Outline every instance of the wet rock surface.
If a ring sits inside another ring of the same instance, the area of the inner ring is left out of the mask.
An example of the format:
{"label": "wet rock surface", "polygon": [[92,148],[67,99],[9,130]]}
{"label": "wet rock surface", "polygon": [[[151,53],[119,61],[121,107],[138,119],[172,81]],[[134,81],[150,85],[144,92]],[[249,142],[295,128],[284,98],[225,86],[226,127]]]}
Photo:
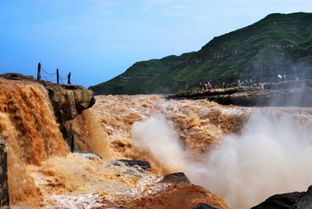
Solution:
{"label": "wet rock surface", "polygon": [[161,182],[166,183],[190,183],[190,181],[186,175],[182,172],[177,172],[179,173],[175,173],[164,176]]}
{"label": "wet rock surface", "polygon": [[7,209],[5,208],[9,208],[9,200],[8,181],[8,168],[7,155],[6,144],[1,139],[0,142],[0,208]]}
{"label": "wet rock surface", "polygon": [[[141,209],[185,209],[198,208],[199,205],[201,208],[216,209],[226,209],[228,208],[222,200],[216,196],[211,193],[207,192],[202,188],[198,186],[193,185],[189,184],[181,183],[179,184],[171,185],[165,189],[153,194],[131,201],[126,208],[136,209],[140,208]],[[198,204],[203,201],[205,203]]]}
{"label": "wet rock surface", "polygon": [[121,162],[127,165],[128,166],[133,167],[137,166],[145,170],[150,169],[151,167],[149,162],[145,161],[133,160],[122,159],[115,161],[115,164],[118,164],[118,162]]}
{"label": "wet rock surface", "polygon": [[306,192],[295,192],[291,193],[279,194],[269,197],[268,199],[256,206],[251,208],[252,209],[308,209],[312,208],[312,186],[310,186]]}

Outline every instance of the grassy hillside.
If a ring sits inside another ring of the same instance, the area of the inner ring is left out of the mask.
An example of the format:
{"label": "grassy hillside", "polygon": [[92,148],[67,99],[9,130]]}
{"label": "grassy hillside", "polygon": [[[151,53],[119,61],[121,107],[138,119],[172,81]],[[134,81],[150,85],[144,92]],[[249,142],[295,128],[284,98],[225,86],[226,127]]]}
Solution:
{"label": "grassy hillside", "polygon": [[199,81],[210,80],[214,85],[219,85],[223,82],[236,84],[238,79],[242,80],[251,79],[256,82],[265,81],[271,81],[277,78],[277,74],[286,74],[288,78],[294,78],[299,77],[312,78],[312,13],[294,13],[292,14],[272,14],[259,21],[252,25],[218,37],[214,38],[197,52],[186,53],[179,56],[170,56],[160,59],[155,59],[136,63],[120,75],[109,81],[90,87],[97,94],[137,94],[160,93],[174,93],[180,90],[195,87]]}

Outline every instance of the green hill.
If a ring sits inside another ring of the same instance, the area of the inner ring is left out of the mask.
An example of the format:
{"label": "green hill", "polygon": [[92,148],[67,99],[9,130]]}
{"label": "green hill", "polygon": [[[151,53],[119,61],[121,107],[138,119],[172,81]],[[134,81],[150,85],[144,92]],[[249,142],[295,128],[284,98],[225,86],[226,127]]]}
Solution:
{"label": "green hill", "polygon": [[277,74],[285,74],[289,79],[300,78],[312,78],[312,13],[294,13],[290,14],[272,14],[257,22],[247,27],[214,38],[197,52],[186,53],[179,56],[170,56],[159,59],[155,59],[136,63],[120,75],[106,82],[90,87],[97,94],[138,94],[161,93],[174,93],[180,90],[187,88],[197,87],[198,82],[208,80],[214,84],[219,85],[223,82],[235,85],[238,79],[243,81],[252,79],[252,82],[271,81],[277,78]]}

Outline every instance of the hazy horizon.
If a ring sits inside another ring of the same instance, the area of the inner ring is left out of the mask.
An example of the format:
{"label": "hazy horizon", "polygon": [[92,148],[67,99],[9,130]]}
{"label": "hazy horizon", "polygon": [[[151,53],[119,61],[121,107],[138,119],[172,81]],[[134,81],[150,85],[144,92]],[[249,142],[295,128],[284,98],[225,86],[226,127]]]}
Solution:
{"label": "hazy horizon", "polygon": [[[186,52],[197,51],[214,37],[249,25],[272,13],[309,12],[308,8],[312,8],[312,2],[305,0],[269,0],[263,1],[257,0],[252,2],[245,0],[233,1],[195,0],[94,0],[57,0],[51,1],[29,0],[2,0],[0,4],[0,41],[1,45],[0,62],[0,73],[15,72],[35,76],[37,63],[41,62],[43,67],[50,73],[54,73],[56,68],[59,68],[64,78],[68,72],[72,73],[72,83],[88,86],[109,80],[123,72],[133,64],[138,61],[160,58],[170,55],[179,55]],[[52,75],[49,79],[54,79]]]}

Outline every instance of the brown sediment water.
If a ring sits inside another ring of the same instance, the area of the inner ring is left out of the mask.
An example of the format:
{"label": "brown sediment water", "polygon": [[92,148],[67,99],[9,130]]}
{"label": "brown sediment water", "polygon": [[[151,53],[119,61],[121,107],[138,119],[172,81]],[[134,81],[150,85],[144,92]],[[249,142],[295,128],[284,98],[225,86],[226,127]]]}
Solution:
{"label": "brown sediment water", "polygon": [[227,209],[226,205],[221,198],[207,191],[200,187],[189,184],[181,184],[175,185],[168,183],[159,183],[163,176],[159,176],[149,171],[143,171],[135,167],[129,167],[121,162],[117,163],[103,160],[94,155],[73,153],[68,155],[66,158],[62,157],[53,157],[46,161],[40,166],[28,166],[27,171],[34,179],[36,184],[40,187],[42,193],[45,198],[41,204],[40,208],[50,209],[61,208],[91,208],[117,208],[121,207],[132,208],[155,208],[164,209],[179,205],[183,208],[190,208],[187,206],[193,206],[197,203],[208,203],[221,209]]}
{"label": "brown sediment water", "polygon": [[40,165],[41,162],[54,155],[65,156],[68,152],[68,148],[61,135],[45,90],[41,85],[32,82],[22,81],[15,81],[0,79],[0,131],[1,137],[6,141],[8,152],[8,167],[10,195],[11,204],[27,202],[29,204],[35,204],[40,202],[40,190],[35,186],[32,178],[25,171],[26,165]]}
{"label": "brown sediment water", "polygon": [[[132,202],[133,198],[148,198],[150,191],[154,194],[167,190],[167,185],[157,184],[161,179],[163,174],[172,172],[172,168],[163,166],[158,160],[139,144],[131,139],[131,132],[133,123],[145,120],[155,114],[164,112],[163,97],[155,96],[133,98],[125,96],[115,97],[110,97],[104,101],[98,100],[99,107],[84,112],[72,121],[70,121],[65,125],[70,125],[75,132],[75,144],[80,152],[96,153],[95,155],[70,153],[68,146],[62,137],[51,106],[46,90],[38,83],[22,80],[12,80],[0,79],[0,137],[6,142],[8,151],[8,176],[11,206],[18,208],[75,208],[84,207],[87,203],[95,208],[123,204],[141,205],[143,202]],[[132,168],[121,164],[116,166],[114,162],[109,161],[122,158],[144,160],[151,162],[152,167],[151,171],[143,171],[136,167]],[[197,194],[194,198],[200,198],[207,202],[210,195],[200,195],[204,190],[192,188],[192,186],[185,186],[186,193],[190,190]],[[179,192],[175,190],[170,192],[168,189],[169,194]],[[110,104],[110,108],[104,107]],[[102,160],[98,155],[105,158]]]}
{"label": "brown sediment water", "polygon": [[74,120],[67,122],[66,126],[70,126],[74,131],[74,141],[76,148],[79,152],[86,153],[90,152],[98,154],[106,159],[114,159],[114,153],[112,153],[109,147],[109,143],[107,134],[102,128],[99,120],[94,113],[87,109],[77,116]]}
{"label": "brown sediment water", "polygon": [[312,159],[310,132],[312,125],[312,119],[311,108],[289,107],[250,107],[224,106],[204,100],[165,100],[162,96],[152,95],[137,95],[133,96],[97,96],[98,103],[91,110],[101,119],[103,130],[107,133],[112,152],[118,153],[119,157],[141,159],[152,162],[156,173],[165,174],[170,172],[183,171],[190,177],[191,181],[223,197],[232,209],[247,209],[257,204],[273,194],[304,190],[312,184],[312,168],[309,163]]}
{"label": "brown sediment water", "polygon": [[159,164],[155,158],[132,139],[131,131],[134,123],[140,121],[144,121],[151,117],[159,114],[163,115],[169,120],[173,122],[174,128],[177,133],[179,138],[184,144],[188,152],[193,152],[195,155],[206,152],[219,142],[224,135],[229,134],[237,134],[241,129],[247,120],[249,113],[243,108],[222,106],[215,103],[203,100],[193,101],[195,100],[166,100],[160,95],[137,95],[133,96],[121,95],[115,96],[97,96],[95,105],[90,109],[100,122],[103,130],[107,135],[110,147],[116,158],[126,158],[146,160],[152,163],[156,173],[169,173],[175,171],[169,168],[165,168]]}

